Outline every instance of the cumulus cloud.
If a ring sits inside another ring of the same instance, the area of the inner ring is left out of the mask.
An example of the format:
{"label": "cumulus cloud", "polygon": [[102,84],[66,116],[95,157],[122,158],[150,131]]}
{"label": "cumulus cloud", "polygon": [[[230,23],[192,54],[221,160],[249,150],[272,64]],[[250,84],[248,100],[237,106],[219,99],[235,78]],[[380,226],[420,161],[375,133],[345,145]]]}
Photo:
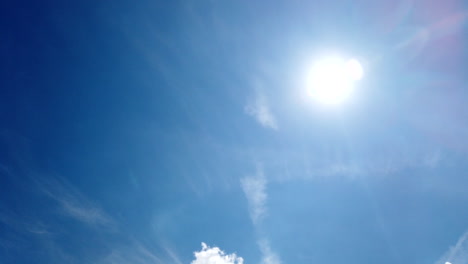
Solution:
{"label": "cumulus cloud", "polygon": [[456,244],[447,251],[435,264],[461,264],[468,263],[468,231],[467,231],[460,237]]}
{"label": "cumulus cloud", "polygon": [[278,125],[276,119],[272,113],[267,99],[265,95],[261,92],[257,90],[257,93],[255,99],[245,106],[245,112],[255,118],[263,127],[270,128],[276,130],[278,129]]}
{"label": "cumulus cloud", "polygon": [[202,244],[202,250],[194,253],[195,259],[190,264],[243,264],[243,258],[239,257],[235,254],[227,254],[218,247],[210,247],[203,243]]}
{"label": "cumulus cloud", "polygon": [[248,202],[250,215],[253,222],[255,224],[259,223],[266,213],[266,201],[267,197],[266,190],[266,184],[267,182],[263,174],[263,172],[259,169],[256,175],[250,177],[246,177],[241,180],[241,185],[244,192],[246,196]]}

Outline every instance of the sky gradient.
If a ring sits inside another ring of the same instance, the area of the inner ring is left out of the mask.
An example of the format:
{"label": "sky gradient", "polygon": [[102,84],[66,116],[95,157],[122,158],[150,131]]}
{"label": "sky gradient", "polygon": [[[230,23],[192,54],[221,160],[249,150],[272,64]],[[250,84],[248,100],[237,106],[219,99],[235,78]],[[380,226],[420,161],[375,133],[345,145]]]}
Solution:
{"label": "sky gradient", "polygon": [[[468,264],[468,52],[468,2],[459,0],[331,1],[146,1],[6,1],[0,3],[0,206],[0,263],[197,264],[260,264],[361,263]],[[324,107],[307,96],[306,74],[316,59],[329,53],[360,60],[365,72],[349,99],[338,105]]]}

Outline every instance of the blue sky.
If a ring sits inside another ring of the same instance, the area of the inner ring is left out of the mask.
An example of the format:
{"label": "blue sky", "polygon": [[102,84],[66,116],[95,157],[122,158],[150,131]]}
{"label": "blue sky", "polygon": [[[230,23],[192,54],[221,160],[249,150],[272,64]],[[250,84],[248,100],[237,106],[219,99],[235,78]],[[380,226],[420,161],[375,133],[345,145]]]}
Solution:
{"label": "blue sky", "polygon": [[[0,263],[282,264],[295,263],[403,263],[468,264],[468,143],[467,66],[468,58],[468,2],[459,0],[329,1],[151,1],[3,1],[0,12]],[[365,77],[355,85],[352,96],[339,105],[325,106],[307,96],[304,74],[317,57],[332,53],[360,59]]]}

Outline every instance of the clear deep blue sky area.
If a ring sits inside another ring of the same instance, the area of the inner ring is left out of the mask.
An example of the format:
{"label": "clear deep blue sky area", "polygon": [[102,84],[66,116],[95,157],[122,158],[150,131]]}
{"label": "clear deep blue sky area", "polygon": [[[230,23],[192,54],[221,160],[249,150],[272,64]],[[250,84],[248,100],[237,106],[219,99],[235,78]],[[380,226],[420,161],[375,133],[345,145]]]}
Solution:
{"label": "clear deep blue sky area", "polygon": [[468,264],[468,1],[459,0],[284,0],[207,0],[165,1],[149,0],[39,1],[0,0],[0,264],[46,263],[77,264],[382,264]]}

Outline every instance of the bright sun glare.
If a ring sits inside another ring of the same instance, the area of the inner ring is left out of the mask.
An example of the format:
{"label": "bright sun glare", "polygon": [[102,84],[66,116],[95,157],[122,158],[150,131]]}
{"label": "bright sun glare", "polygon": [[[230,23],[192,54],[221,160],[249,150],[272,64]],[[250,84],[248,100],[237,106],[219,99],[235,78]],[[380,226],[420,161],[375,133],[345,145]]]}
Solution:
{"label": "bright sun glare", "polygon": [[308,91],[311,96],[321,104],[334,105],[341,103],[350,96],[354,88],[354,83],[362,78],[363,74],[363,69],[360,62],[355,59],[346,60],[339,57],[327,57],[315,63],[308,75]]}

